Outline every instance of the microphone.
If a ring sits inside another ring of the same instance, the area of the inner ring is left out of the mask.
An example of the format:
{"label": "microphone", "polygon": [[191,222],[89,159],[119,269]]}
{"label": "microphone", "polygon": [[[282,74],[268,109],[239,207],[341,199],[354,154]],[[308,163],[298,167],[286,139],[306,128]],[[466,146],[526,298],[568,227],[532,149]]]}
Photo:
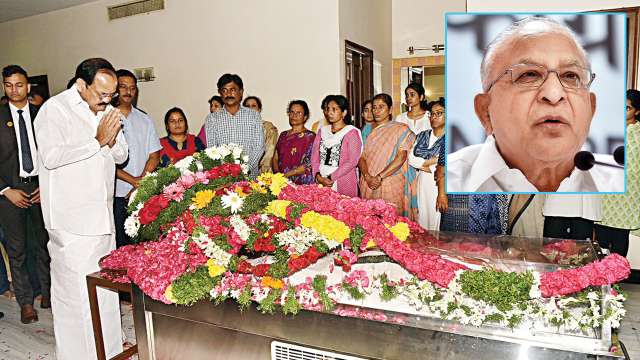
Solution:
{"label": "microphone", "polygon": [[614,160],[619,164],[622,165],[624,165],[624,146],[618,146],[613,153]]}
{"label": "microphone", "polygon": [[591,169],[594,165],[598,165],[623,169],[624,167],[619,165],[606,163],[602,162],[596,161],[594,156],[592,152],[586,151],[581,151],[575,154],[574,163],[577,168],[584,171]]}

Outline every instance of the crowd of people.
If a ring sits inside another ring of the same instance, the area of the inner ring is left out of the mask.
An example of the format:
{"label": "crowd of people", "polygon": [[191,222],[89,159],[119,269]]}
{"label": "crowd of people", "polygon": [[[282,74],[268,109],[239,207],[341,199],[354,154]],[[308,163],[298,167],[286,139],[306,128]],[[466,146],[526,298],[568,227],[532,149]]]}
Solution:
{"label": "crowd of people", "polygon": [[[166,136],[159,138],[152,118],[135,105],[139,92],[135,75],[126,69],[116,70],[106,59],[94,58],[81,62],[66,90],[46,101],[41,107],[29,102],[30,87],[26,70],[14,64],[2,70],[3,86],[9,103],[0,105],[0,228],[4,233],[2,245],[8,256],[13,287],[11,291],[4,262],[0,260],[0,293],[12,293],[21,308],[21,321],[26,324],[39,321],[34,299],[40,295],[40,308],[52,307],[58,359],[92,358],[95,351],[85,276],[98,270],[98,260],[116,247],[132,243],[124,231],[128,199],[145,175],[206,148],[229,143],[241,144],[247,157],[250,178],[266,172],[281,172],[295,184],[320,184],[347,196],[383,200],[394,205],[398,214],[414,220],[428,230],[599,240],[600,246],[627,256],[630,230],[640,228],[640,91],[627,91],[627,192],[622,195],[567,195],[447,194],[445,190],[445,98],[428,101],[422,83],[411,83],[404,90],[408,111],[394,117],[392,96],[381,92],[363,103],[361,114],[351,114],[349,100],[343,95],[327,95],[319,106],[324,118],[307,128],[311,110],[306,100],[292,99],[286,109],[290,128],[280,132],[272,123],[261,119],[262,100],[255,96],[244,97],[244,81],[236,74],[222,74],[217,83],[218,94],[208,100],[210,111],[197,135],[190,133],[187,114],[180,107],[171,107],[164,116]],[[100,315],[111,320],[103,323],[103,332],[108,356],[122,351],[118,295],[100,290]],[[536,225],[543,216],[543,226]]]}

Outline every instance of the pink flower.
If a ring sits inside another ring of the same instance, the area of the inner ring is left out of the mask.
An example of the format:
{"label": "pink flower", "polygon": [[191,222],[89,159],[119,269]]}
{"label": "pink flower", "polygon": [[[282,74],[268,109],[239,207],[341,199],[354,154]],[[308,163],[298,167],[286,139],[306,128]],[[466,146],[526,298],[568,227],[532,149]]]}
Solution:
{"label": "pink flower", "polygon": [[191,188],[196,182],[196,180],[194,176],[190,174],[187,174],[182,176],[177,180],[177,184],[178,184],[184,188],[185,190]]}
{"label": "pink flower", "polygon": [[197,183],[208,184],[209,182],[208,174],[204,172],[198,171],[200,172],[195,173],[194,178],[195,176],[195,180]]}
{"label": "pink flower", "polygon": [[164,188],[163,192],[166,197],[174,201],[178,202],[183,200],[183,197],[185,189],[180,184],[176,183],[172,183]]}

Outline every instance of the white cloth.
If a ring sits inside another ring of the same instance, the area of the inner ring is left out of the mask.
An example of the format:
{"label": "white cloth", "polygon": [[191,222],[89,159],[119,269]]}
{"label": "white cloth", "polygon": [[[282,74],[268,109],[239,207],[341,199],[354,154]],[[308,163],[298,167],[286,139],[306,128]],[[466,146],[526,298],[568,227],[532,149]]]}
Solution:
{"label": "white cloth", "polygon": [[571,194],[564,195],[546,194],[543,211],[543,216],[581,218],[594,221],[600,221],[602,216],[601,201],[602,200],[600,195],[585,195]]}
{"label": "white cloth", "polygon": [[112,207],[115,179],[115,164],[125,162],[129,148],[121,131],[113,148],[106,146],[101,147],[95,137],[99,120],[102,114],[94,115],[87,104],[80,96],[75,86],[49,99],[39,111],[35,124],[35,133],[38,144],[40,167],[39,181],[45,227],[49,229],[64,230],[79,235],[102,235],[114,233],[114,228]]}
{"label": "white cloth", "polygon": [[[58,359],[96,359],[85,275],[98,270],[98,260],[115,248],[113,213],[112,209],[115,179],[115,164],[126,161],[128,148],[124,137],[120,131],[114,147],[100,146],[95,137],[99,121],[103,114],[94,115],[75,86],[48,100],[39,111],[35,124],[35,133],[39,147],[40,173],[39,177],[43,217],[50,236],[48,247],[51,259],[52,297],[52,309]],[[109,358],[121,349],[121,328],[117,293],[99,291],[98,296],[102,316],[104,340]]]}
{"label": "white cloth", "polygon": [[[426,160],[420,157],[414,155],[414,151],[416,142],[409,153],[408,160],[410,165],[417,170],[417,183],[418,219],[418,223],[424,228],[430,230],[439,230],[441,214],[435,207],[438,193],[437,185],[434,178],[434,174],[436,167],[435,163],[429,167],[432,172],[426,172],[421,169]],[[429,139],[429,147],[431,148],[438,139],[432,132]]]}
{"label": "white cloth", "polygon": [[[480,144],[468,146],[447,156],[447,192],[520,192],[531,193],[540,191],[530,182],[519,169],[509,168],[497,149],[494,137],[489,135],[484,144]],[[620,169],[597,165],[585,172],[574,168],[569,177],[564,179],[556,192],[624,192],[624,171]],[[616,164],[611,155],[593,154],[597,161]]]}
{"label": "white cloth", "polygon": [[430,120],[429,121],[430,116],[430,112],[426,111],[424,115],[420,118],[415,120],[408,118],[408,112],[400,113],[395,119],[395,121],[401,123],[406,124],[415,135],[417,135],[423,131],[431,129]]}
{"label": "white cloth", "polygon": [[[18,148],[19,172],[20,177],[38,176],[38,157],[35,139],[32,128],[32,120],[29,108],[29,102],[21,109],[19,109],[11,103],[9,103],[9,107],[14,125],[13,127],[15,131]],[[18,110],[23,110],[22,114],[25,121],[26,128],[33,165],[34,167],[32,171],[28,173],[23,170],[22,161],[22,147],[21,138],[19,130],[19,117]]]}
{"label": "white cloth", "polygon": [[[98,260],[115,248],[115,235],[87,236],[77,235],[61,230],[49,230],[48,250],[51,257],[51,297],[54,331],[56,343],[56,356],[58,360],[97,359],[86,281],[86,275],[99,270]],[[104,342],[107,358],[111,358],[122,351],[122,333],[118,293],[98,287],[97,292]]]}
{"label": "white cloth", "polygon": [[[147,115],[134,107],[133,107],[128,117],[124,117],[123,124],[124,124],[123,131],[129,150],[129,155],[127,163],[123,170],[135,177],[141,176],[150,154],[162,149],[155,127],[153,120]],[[133,189],[132,185],[122,180],[118,179],[116,182],[116,197],[124,197]]]}
{"label": "white cloth", "polygon": [[[345,135],[354,129],[355,129],[361,137],[360,130],[351,125],[347,125],[334,134],[331,129],[331,125],[325,125],[320,130],[321,135],[320,150],[320,161],[319,172],[321,176],[326,177],[332,174],[339,166],[341,147],[342,141]],[[323,156],[323,147],[327,149],[331,149],[331,165],[327,165],[325,159]],[[337,192],[337,183],[335,180],[331,188]]]}

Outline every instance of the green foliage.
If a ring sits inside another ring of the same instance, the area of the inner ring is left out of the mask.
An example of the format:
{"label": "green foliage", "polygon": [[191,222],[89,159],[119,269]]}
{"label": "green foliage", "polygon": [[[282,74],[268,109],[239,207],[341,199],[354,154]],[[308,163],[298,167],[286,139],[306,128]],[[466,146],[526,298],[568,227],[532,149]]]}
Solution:
{"label": "green foliage", "polygon": [[501,322],[503,319],[504,321],[504,316],[502,314],[498,313],[493,313],[486,316],[484,322]]}
{"label": "green foliage", "polygon": [[334,307],[334,303],[332,299],[328,295],[326,292],[326,283],[327,277],[322,275],[318,275],[313,278],[312,285],[313,289],[319,294],[320,302],[322,306],[324,311],[331,311]]}
{"label": "green foliage", "polygon": [[227,234],[222,234],[215,236],[213,239],[214,243],[223,250],[227,252],[233,248],[227,241]]}
{"label": "green foliage", "polygon": [[240,294],[237,299],[237,301],[239,305],[240,311],[244,311],[245,310],[250,306],[251,302],[252,293],[251,292],[251,285],[249,284],[248,283]]}
{"label": "green foliage", "polygon": [[257,309],[264,313],[273,314],[277,310],[278,306],[277,301],[281,297],[282,293],[282,289],[271,289],[267,297],[261,301]]}
{"label": "green foliage", "polygon": [[288,288],[286,298],[284,303],[282,307],[282,310],[285,315],[295,315],[302,309],[302,305],[297,301],[295,290],[295,287],[289,284]]}
{"label": "green foliage", "polygon": [[529,300],[529,292],[533,283],[533,275],[529,272],[520,273],[510,272],[503,272],[495,270],[482,270],[478,271],[466,271],[461,274],[460,281],[463,293],[476,300],[481,300],[494,305],[501,311],[508,311],[513,309],[513,305],[518,305]]}
{"label": "green foliage", "polygon": [[195,272],[190,273],[186,273],[172,282],[172,292],[177,304],[190,305],[208,296],[212,288],[219,282],[221,278],[220,276],[213,278],[209,276],[207,266],[202,266],[197,268]]}
{"label": "green foliage", "polygon": [[307,208],[304,204],[300,203],[294,203],[289,206],[290,212],[290,218],[292,219],[296,219],[300,218],[304,209]]}
{"label": "green foliage", "polygon": [[312,246],[320,253],[325,254],[329,251],[329,247],[322,241],[317,241],[312,244]]}
{"label": "green foliage", "polygon": [[396,286],[389,285],[390,282],[386,273],[383,273],[380,277],[381,288],[380,297],[383,301],[389,301],[397,297],[398,295],[398,291]]}
{"label": "green foliage", "polygon": [[269,193],[265,194],[257,192],[253,192],[245,197],[244,200],[243,205],[239,213],[242,215],[248,215],[262,212],[270,202],[276,198]]}
{"label": "green foliage", "polygon": [[357,256],[360,252],[360,248],[364,237],[365,235],[365,231],[363,227],[359,225],[356,225],[351,231],[349,236],[349,240],[352,252]]}
{"label": "green foliage", "polygon": [[518,326],[522,321],[523,317],[520,315],[513,315],[506,321],[508,322],[508,326],[513,329],[514,328]]}
{"label": "green foliage", "polygon": [[343,290],[347,291],[348,294],[355,300],[360,300],[364,299],[365,296],[366,295],[357,288],[345,282],[342,282],[341,286]]}
{"label": "green foliage", "polygon": [[138,204],[145,202],[154,195],[160,194],[165,186],[174,182],[180,177],[180,172],[176,167],[171,166],[166,168],[162,168],[157,171],[155,176],[145,176],[140,182],[138,190],[134,199],[128,207],[129,214],[136,210]]}
{"label": "green foliage", "polygon": [[251,231],[246,243],[246,247],[252,251],[254,251],[254,244],[256,240],[260,237],[259,234],[254,231]]}

